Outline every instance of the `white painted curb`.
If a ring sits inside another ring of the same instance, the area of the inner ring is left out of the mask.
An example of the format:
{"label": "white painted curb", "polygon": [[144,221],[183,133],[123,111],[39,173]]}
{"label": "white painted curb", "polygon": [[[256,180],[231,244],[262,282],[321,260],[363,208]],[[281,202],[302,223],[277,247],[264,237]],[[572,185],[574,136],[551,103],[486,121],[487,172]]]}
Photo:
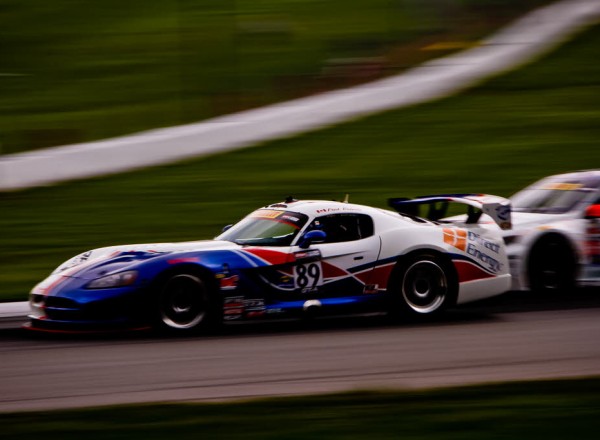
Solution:
{"label": "white painted curb", "polygon": [[25,301],[26,302],[1,303],[0,306],[0,321],[4,318],[22,317],[24,318],[28,315],[30,310],[29,306],[29,302]]}
{"label": "white painted curb", "polygon": [[416,104],[443,97],[460,91],[487,77],[516,67],[552,49],[578,30],[600,18],[600,0],[564,0],[532,12],[487,39],[478,47],[446,57],[434,60],[399,75],[348,89],[340,90],[225,116],[193,124],[144,132],[139,134],[95,142],[59,147],[0,157],[0,190],[11,190],[121,172],[239,148],[316,129],[369,114]]}

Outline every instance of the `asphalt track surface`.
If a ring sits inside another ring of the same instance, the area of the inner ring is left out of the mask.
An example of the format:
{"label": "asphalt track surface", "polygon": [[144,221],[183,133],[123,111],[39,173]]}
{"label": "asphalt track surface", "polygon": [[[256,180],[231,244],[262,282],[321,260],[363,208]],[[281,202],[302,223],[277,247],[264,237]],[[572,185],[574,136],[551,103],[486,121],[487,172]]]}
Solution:
{"label": "asphalt track surface", "polygon": [[320,319],[310,322],[285,322],[230,326],[212,336],[168,337],[147,333],[78,337],[39,336],[18,328],[17,322],[0,330],[0,411],[40,410],[141,402],[213,401],[367,389],[401,389],[445,386],[514,380],[592,376],[600,374],[600,289],[575,291],[569,299],[536,297],[529,293],[513,292],[500,297],[449,312],[443,317],[431,322],[393,324],[379,316]]}

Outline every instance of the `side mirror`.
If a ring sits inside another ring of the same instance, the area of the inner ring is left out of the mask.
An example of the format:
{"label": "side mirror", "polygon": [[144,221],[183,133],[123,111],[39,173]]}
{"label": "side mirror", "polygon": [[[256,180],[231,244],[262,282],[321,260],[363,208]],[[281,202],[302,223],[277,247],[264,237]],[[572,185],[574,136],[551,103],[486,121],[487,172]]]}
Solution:
{"label": "side mirror", "polygon": [[600,219],[600,204],[595,204],[588,206],[588,207],[585,212],[585,219]]}
{"label": "side mirror", "polygon": [[222,230],[222,234],[223,233],[230,229],[233,225],[234,224],[231,224],[224,226]]}
{"label": "side mirror", "polygon": [[299,247],[303,249],[309,248],[311,244],[316,243],[323,243],[326,239],[327,236],[325,232],[321,230],[311,230],[306,233],[301,239],[299,243]]}

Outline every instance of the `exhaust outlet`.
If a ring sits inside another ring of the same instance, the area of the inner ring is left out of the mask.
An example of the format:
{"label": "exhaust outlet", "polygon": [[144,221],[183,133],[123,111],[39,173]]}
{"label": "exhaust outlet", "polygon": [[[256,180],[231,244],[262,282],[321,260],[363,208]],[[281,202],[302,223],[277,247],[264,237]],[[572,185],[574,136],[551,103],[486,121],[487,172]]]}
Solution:
{"label": "exhaust outlet", "polygon": [[314,300],[308,300],[304,303],[303,308],[304,313],[309,317],[312,317],[318,314],[319,311],[321,310],[322,304],[319,300],[316,300],[312,299]]}

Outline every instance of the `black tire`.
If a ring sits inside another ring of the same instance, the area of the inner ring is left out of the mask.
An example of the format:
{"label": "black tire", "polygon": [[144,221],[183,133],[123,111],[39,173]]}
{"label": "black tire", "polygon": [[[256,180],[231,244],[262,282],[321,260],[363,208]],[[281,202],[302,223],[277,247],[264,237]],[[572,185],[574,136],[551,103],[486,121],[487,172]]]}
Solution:
{"label": "black tire", "polygon": [[451,264],[441,257],[433,254],[421,254],[410,257],[399,263],[394,271],[392,284],[392,307],[391,311],[392,315],[417,317],[434,316],[439,314],[456,302],[457,286],[455,273],[452,269]]}
{"label": "black tire", "polygon": [[571,246],[565,238],[559,235],[551,235],[541,238],[532,248],[528,260],[528,275],[530,288],[534,293],[543,295],[566,294],[572,291],[575,287],[576,267],[576,260],[574,252]]}
{"label": "black tire", "polygon": [[174,273],[165,278],[158,288],[157,295],[157,317],[158,327],[164,330],[181,333],[205,331],[212,329],[219,323],[220,314],[211,288],[202,275],[192,272],[184,272],[180,273]]}

